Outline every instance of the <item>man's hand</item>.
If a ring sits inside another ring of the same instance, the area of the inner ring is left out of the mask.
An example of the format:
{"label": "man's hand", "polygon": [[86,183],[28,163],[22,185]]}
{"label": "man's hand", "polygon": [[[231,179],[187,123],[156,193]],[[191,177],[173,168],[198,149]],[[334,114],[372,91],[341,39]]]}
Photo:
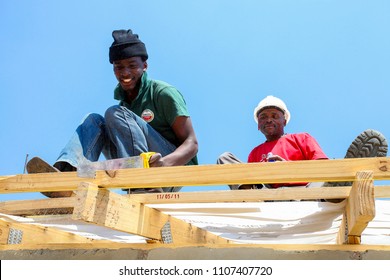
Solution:
{"label": "man's hand", "polygon": [[267,158],[268,163],[269,162],[278,161],[285,161],[285,159],[278,155],[269,155]]}
{"label": "man's hand", "polygon": [[149,160],[149,166],[152,167],[159,167],[164,166],[164,162],[161,154],[160,153],[156,153],[152,155]]}

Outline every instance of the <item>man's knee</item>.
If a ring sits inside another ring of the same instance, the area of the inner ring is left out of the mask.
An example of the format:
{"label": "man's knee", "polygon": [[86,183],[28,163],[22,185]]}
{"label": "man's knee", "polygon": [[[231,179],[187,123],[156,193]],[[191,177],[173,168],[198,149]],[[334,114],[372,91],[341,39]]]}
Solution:
{"label": "man's knee", "polygon": [[117,119],[122,113],[123,115],[123,110],[120,105],[116,105],[109,107],[105,112],[104,116],[107,122],[112,122],[110,121]]}
{"label": "man's knee", "polygon": [[110,126],[115,125],[116,123],[125,121],[129,119],[133,113],[130,110],[123,106],[117,105],[116,105],[109,107],[106,111],[104,117],[107,125]]}
{"label": "man's knee", "polygon": [[86,125],[95,124],[101,125],[100,124],[104,123],[104,118],[100,114],[94,113],[90,113],[86,115],[82,121],[82,124],[88,124]]}

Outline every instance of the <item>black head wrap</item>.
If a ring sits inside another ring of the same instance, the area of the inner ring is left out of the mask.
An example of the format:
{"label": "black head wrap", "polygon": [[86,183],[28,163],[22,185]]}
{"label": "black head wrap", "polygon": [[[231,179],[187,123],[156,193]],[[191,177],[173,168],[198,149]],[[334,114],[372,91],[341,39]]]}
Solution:
{"label": "black head wrap", "polygon": [[144,43],[140,41],[137,34],[133,34],[132,30],[114,30],[112,33],[114,40],[109,50],[109,60],[111,64],[115,61],[132,57],[137,56],[143,57],[144,61],[148,59],[148,55]]}

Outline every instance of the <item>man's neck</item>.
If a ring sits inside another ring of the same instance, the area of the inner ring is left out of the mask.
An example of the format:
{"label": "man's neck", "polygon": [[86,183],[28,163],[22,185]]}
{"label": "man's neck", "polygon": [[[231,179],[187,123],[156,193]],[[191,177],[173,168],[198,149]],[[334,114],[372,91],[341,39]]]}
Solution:
{"label": "man's neck", "polygon": [[137,86],[130,90],[126,91],[126,102],[129,103],[130,103],[135,100],[138,95],[140,87],[141,81],[140,79],[137,84]]}
{"label": "man's neck", "polygon": [[126,102],[130,103],[135,100],[138,94],[138,90],[134,91],[135,90],[127,92],[125,93],[127,93],[126,96]]}
{"label": "man's neck", "polygon": [[270,142],[275,141],[283,137],[285,134],[281,134],[283,135],[270,135],[265,138],[267,139],[266,142]]}

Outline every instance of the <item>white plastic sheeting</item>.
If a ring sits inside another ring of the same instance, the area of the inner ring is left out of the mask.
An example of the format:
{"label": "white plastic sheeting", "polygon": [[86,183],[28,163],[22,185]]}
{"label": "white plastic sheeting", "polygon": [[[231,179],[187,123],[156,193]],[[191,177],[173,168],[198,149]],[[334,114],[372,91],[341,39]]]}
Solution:
{"label": "white plastic sheeting", "polygon": [[[345,206],[344,202],[336,204],[324,202],[305,201],[293,202],[226,203],[154,204],[149,206],[227,239],[240,243],[265,244],[335,244]],[[79,221],[73,221],[69,215],[55,216],[46,216],[30,218],[25,218],[0,214],[0,218],[5,220],[47,226],[74,233],[87,237],[97,239],[105,239],[116,242],[137,243],[145,243],[146,238]],[[390,200],[376,200],[376,214],[375,218],[364,231],[362,237],[362,244],[390,245]]]}

